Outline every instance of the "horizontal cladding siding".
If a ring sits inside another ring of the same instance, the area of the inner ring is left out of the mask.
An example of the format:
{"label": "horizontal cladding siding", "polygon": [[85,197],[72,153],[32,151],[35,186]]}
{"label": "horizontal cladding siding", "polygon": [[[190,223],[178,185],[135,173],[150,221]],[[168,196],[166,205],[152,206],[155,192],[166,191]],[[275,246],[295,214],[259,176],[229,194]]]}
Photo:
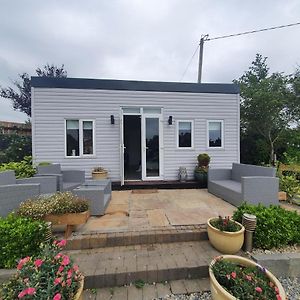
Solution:
{"label": "horizontal cladding siding", "polygon": [[[239,161],[239,123],[238,108],[239,96],[234,94],[206,94],[166,92],[119,91],[39,88],[34,88],[33,115],[33,129],[34,139],[33,152],[37,163],[43,161],[56,162],[61,163],[64,168],[77,169],[84,169],[88,178],[93,167],[100,165],[108,169],[112,180],[120,181],[119,140],[119,119],[120,107],[133,105],[138,106],[159,106],[163,108],[164,161],[164,179],[168,180],[177,179],[179,165],[187,167],[190,179],[192,177],[197,155],[202,152],[208,152],[212,157],[211,166],[216,167],[229,167],[231,163]],[[96,156],[92,158],[65,158],[64,147],[65,143],[64,130],[64,121],[69,118],[95,119],[96,145]],[[210,119],[219,119],[224,120],[225,148],[219,150],[206,148],[207,139],[206,122]],[[176,120],[194,120],[194,149],[188,150],[177,149],[176,142]],[[168,125],[167,120],[169,115],[173,116],[174,124]],[[115,125],[110,125],[110,115],[115,115]]]}

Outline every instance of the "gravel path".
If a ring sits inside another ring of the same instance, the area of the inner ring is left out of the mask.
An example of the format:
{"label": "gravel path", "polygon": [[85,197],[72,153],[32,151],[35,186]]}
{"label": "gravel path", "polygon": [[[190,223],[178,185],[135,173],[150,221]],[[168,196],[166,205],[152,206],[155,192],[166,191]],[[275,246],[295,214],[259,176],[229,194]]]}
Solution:
{"label": "gravel path", "polygon": [[[285,290],[287,295],[287,299],[292,300],[300,300],[300,278],[289,278],[281,277],[283,278],[279,278],[279,280],[282,284]],[[167,296],[163,298],[158,298],[155,300],[211,300],[211,293],[209,292],[205,292],[203,293],[194,293],[189,295],[185,294],[175,295],[172,294]]]}

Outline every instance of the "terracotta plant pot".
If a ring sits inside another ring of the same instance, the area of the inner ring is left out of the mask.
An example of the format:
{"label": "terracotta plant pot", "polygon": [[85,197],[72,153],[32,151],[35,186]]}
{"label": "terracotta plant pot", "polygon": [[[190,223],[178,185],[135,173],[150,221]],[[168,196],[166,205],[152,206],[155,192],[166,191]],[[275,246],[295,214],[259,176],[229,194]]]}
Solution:
{"label": "terracotta plant pot", "polygon": [[86,223],[90,215],[90,211],[84,211],[86,212],[76,213],[71,213],[59,215],[50,214],[45,216],[43,219],[46,221],[50,222],[55,225],[67,225],[67,227],[65,233],[65,238],[69,237],[73,230],[75,225],[80,225]]}
{"label": "terracotta plant pot", "polygon": [[287,196],[286,192],[282,191],[281,191],[279,192],[278,193],[278,199],[281,201],[286,201],[287,200]]}
{"label": "terracotta plant pot", "polygon": [[95,180],[107,179],[108,175],[108,173],[105,169],[104,171],[96,171],[98,172],[94,171],[92,173],[92,179]]}
{"label": "terracotta plant pot", "polygon": [[[212,269],[212,267],[215,263],[217,258],[215,258],[211,263],[209,268],[210,286],[211,291],[213,300],[236,300],[236,297],[235,297],[228,292],[219,284],[214,275]],[[221,256],[221,258],[238,264],[245,267],[249,266],[260,267],[260,265],[259,265],[253,261],[239,256],[231,255],[223,255],[225,256]],[[278,280],[272,273],[267,270],[266,269],[266,274],[267,276],[270,280],[272,282],[276,285],[279,290],[279,296],[280,294],[282,300],[287,300],[286,295],[284,290],[281,284]]]}
{"label": "terracotta plant pot", "polygon": [[244,242],[244,233],[245,229],[243,225],[235,221],[232,222],[234,222],[240,226],[241,228],[240,230],[236,232],[232,232],[222,231],[214,227],[210,224],[211,219],[212,220],[219,219],[214,217],[215,218],[210,218],[207,222],[207,229],[209,240],[213,247],[215,248],[222,253],[227,254],[234,254],[238,252],[241,248]]}
{"label": "terracotta plant pot", "polygon": [[83,292],[84,282],[84,278],[82,275],[82,280],[80,281],[80,285],[78,290],[77,291],[76,295],[75,295],[73,300],[83,300]]}

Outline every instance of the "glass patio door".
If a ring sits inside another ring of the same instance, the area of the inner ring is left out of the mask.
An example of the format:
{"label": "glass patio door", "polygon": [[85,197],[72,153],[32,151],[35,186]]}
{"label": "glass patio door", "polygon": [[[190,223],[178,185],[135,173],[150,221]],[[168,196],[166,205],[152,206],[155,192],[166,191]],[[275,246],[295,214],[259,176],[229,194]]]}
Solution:
{"label": "glass patio door", "polygon": [[160,153],[161,143],[161,127],[160,116],[154,115],[144,115],[143,118],[143,161],[143,169],[142,167],[143,175],[143,180],[159,179],[161,175],[161,157]]}

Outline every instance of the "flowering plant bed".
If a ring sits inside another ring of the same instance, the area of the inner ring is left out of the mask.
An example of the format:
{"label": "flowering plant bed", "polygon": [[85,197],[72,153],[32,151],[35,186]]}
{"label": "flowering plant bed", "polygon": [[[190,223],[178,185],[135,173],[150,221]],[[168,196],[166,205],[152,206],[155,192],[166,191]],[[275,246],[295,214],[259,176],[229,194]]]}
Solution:
{"label": "flowering plant bed", "polygon": [[61,242],[56,241],[51,245],[44,245],[38,258],[26,257],[20,260],[17,266],[17,273],[9,282],[4,284],[0,293],[0,298],[4,300],[25,299],[53,300],[74,299],[79,300],[83,289],[83,277],[79,270],[77,265],[73,263],[70,257],[61,253],[62,247],[66,245],[66,240],[59,241]]}
{"label": "flowering plant bed", "polygon": [[286,296],[282,286],[275,276],[264,268],[250,260],[242,257],[229,255],[221,256],[214,259],[210,265],[209,272],[211,284],[211,288],[213,299],[235,299],[248,300],[250,299],[285,300]]}

